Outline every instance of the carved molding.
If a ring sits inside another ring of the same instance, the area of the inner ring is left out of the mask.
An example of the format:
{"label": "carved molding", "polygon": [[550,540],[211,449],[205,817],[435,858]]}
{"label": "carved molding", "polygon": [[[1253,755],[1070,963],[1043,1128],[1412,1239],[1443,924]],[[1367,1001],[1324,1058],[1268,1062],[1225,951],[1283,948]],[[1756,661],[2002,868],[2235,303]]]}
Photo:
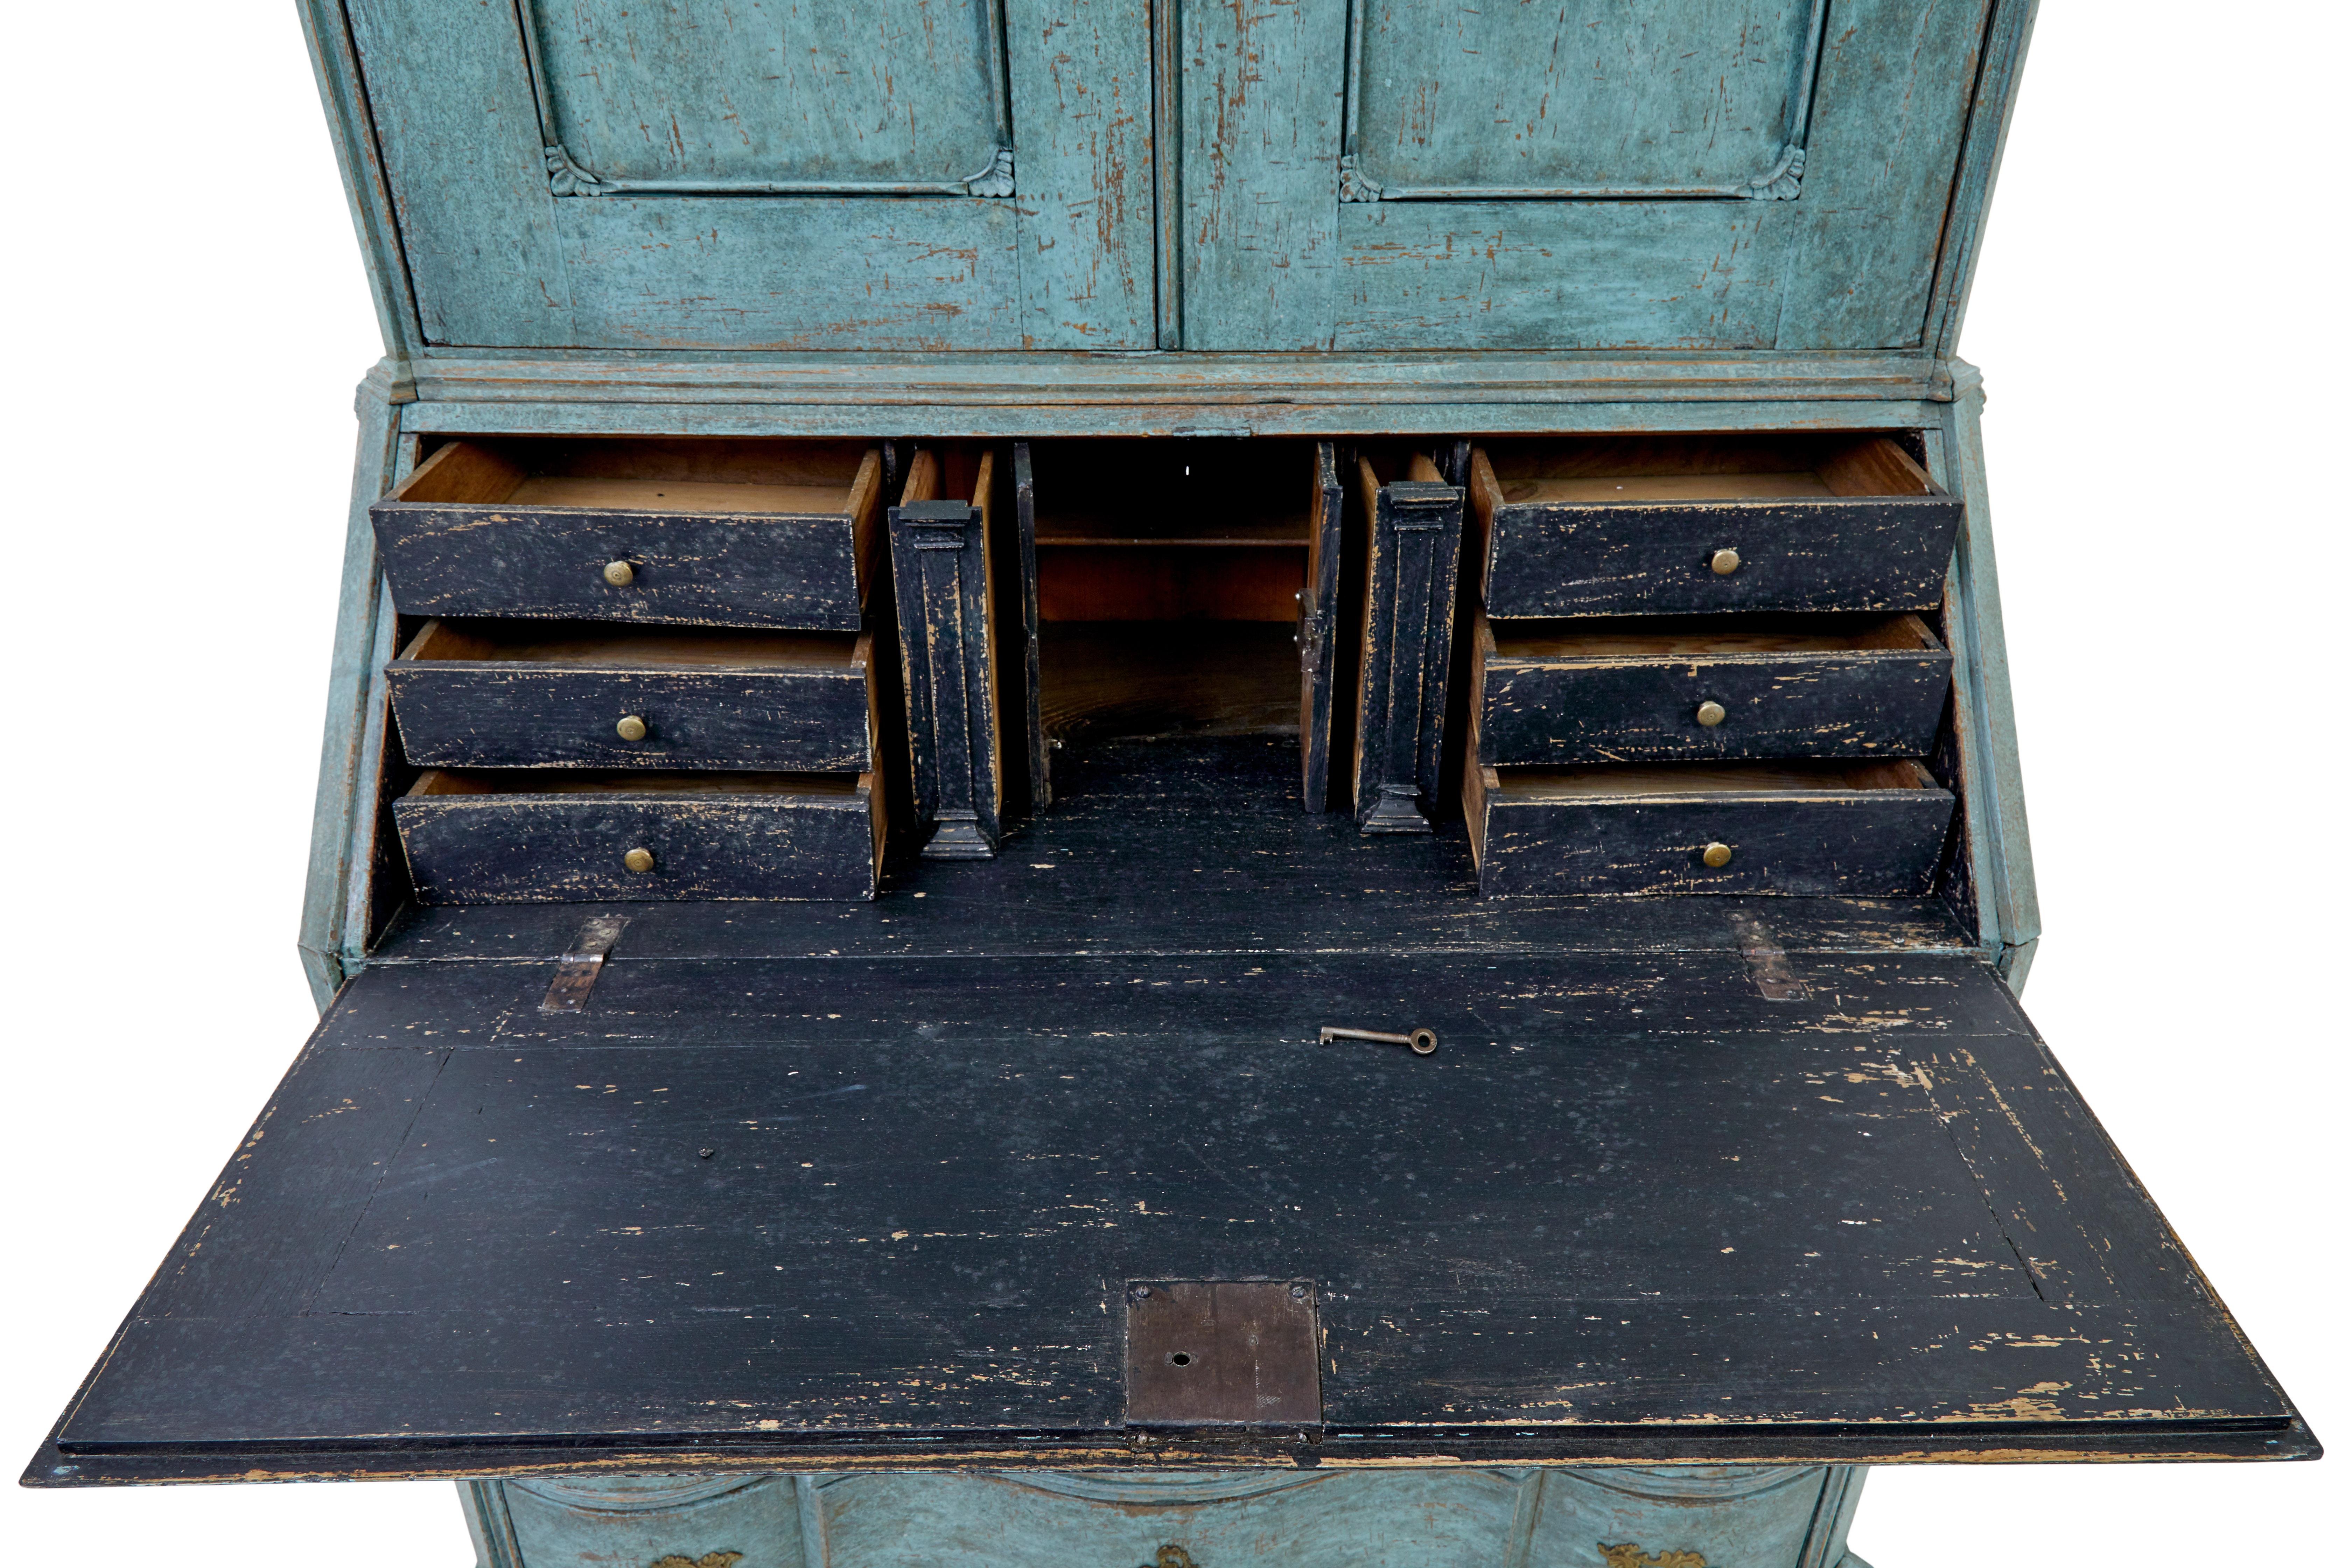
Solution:
{"label": "carved molding", "polygon": [[1633,199],[1663,197],[1684,198],[1710,196],[1753,200],[1797,200],[1807,157],[1805,147],[1793,142],[1783,146],[1774,164],[1739,185],[1702,189],[1622,187],[1612,186],[1502,188],[1498,187],[1385,188],[1365,170],[1357,153],[1343,153],[1339,159],[1339,200],[1344,203],[1368,203],[1392,200],[1473,199]]}
{"label": "carved molding", "polygon": [[632,193],[646,194],[764,194],[858,195],[956,194],[982,197],[1010,197],[1015,194],[1013,150],[998,146],[982,170],[962,180],[942,184],[839,182],[735,182],[719,181],[604,179],[581,164],[560,142],[542,148],[551,195],[561,197]]}
{"label": "carved molding", "polygon": [[987,166],[962,182],[967,195],[983,197],[1009,197],[1014,195],[1014,154],[1010,147],[998,147]]}
{"label": "carved molding", "polygon": [[555,143],[544,147],[545,165],[549,175],[551,194],[560,196],[604,194],[607,188],[605,183],[576,163],[563,145]]}
{"label": "carved molding", "polygon": [[1383,199],[1383,188],[1363,171],[1357,154],[1349,153],[1342,154],[1339,160],[1339,201],[1344,202],[1376,202]]}
{"label": "carved molding", "polygon": [[1747,180],[1732,184],[1686,183],[1516,185],[1477,183],[1419,185],[1377,179],[1364,163],[1360,139],[1366,87],[1366,26],[1370,0],[1349,0],[1349,43],[1339,199],[1344,203],[1419,200],[1612,200],[1706,199],[1794,200],[1800,195],[1812,103],[1827,26],[1829,0],[1812,0],[1802,23],[1797,92],[1790,104],[1782,130],[1784,141],[1773,163]]}
{"label": "carved molding", "polygon": [[1783,147],[1780,159],[1771,168],[1758,175],[1742,187],[1739,193],[1744,199],[1793,200],[1799,196],[1807,152],[1801,145],[1791,143]]}

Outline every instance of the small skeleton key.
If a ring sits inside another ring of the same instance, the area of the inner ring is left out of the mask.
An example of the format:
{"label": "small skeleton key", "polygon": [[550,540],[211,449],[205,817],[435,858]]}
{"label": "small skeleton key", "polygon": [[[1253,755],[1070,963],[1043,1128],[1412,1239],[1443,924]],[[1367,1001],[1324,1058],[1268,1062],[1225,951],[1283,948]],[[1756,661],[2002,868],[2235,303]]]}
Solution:
{"label": "small skeleton key", "polygon": [[1331,1026],[1324,1026],[1319,1030],[1318,1044],[1328,1044],[1337,1041],[1362,1041],[1405,1046],[1416,1055],[1429,1056],[1437,1049],[1437,1037],[1433,1030],[1423,1027],[1403,1034]]}

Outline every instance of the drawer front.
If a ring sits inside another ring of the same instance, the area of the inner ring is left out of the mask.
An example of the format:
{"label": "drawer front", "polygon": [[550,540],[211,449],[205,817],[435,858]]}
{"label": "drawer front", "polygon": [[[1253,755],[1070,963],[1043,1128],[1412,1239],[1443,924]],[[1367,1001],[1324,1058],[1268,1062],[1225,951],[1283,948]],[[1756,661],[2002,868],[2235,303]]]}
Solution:
{"label": "drawer front", "polygon": [[[860,773],[872,766],[867,678],[862,666],[828,670],[620,670],[520,662],[400,661],[387,670],[403,748],[412,764],[442,767],[574,767]],[[624,721],[635,719],[639,739],[625,739]]]}
{"label": "drawer front", "polygon": [[501,1488],[520,1568],[648,1568],[656,1563],[682,1562],[690,1568],[804,1568],[798,1495],[789,1476],[707,1477],[686,1475],[609,1478],[570,1477],[506,1481]]}
{"label": "drawer front", "polygon": [[[1496,618],[1707,613],[1722,611],[1927,610],[1938,605],[1961,514],[1961,502],[1946,495],[1769,501],[1504,503],[1493,507],[1484,595],[1487,614]],[[1723,571],[1725,551],[1737,553],[1737,565]]]}
{"label": "drawer front", "polygon": [[[871,779],[865,777],[855,792],[760,795],[493,794],[404,796],[394,803],[394,818],[420,901],[430,904],[711,900],[868,900],[876,893],[882,825]],[[647,869],[632,869],[628,858],[640,849],[651,858]]]}
{"label": "drawer front", "polygon": [[1555,765],[1637,761],[1925,756],[1932,747],[1951,672],[1948,652],[1865,652],[1549,660],[1487,655],[1474,668],[1481,763]]}
{"label": "drawer front", "polygon": [[673,625],[847,631],[859,629],[862,590],[852,522],[847,516],[698,515],[436,505],[385,500],[372,508],[376,536],[396,605],[404,614],[443,616],[532,616]]}
{"label": "drawer front", "polygon": [[[1481,893],[1489,895],[1547,894],[1769,893],[1871,897],[1920,895],[1928,888],[1952,814],[1955,798],[1944,789],[1855,790],[1759,795],[1555,798],[1517,793],[1493,768],[1473,767],[1466,796]],[[1727,864],[1707,864],[1710,845],[1729,849]]]}

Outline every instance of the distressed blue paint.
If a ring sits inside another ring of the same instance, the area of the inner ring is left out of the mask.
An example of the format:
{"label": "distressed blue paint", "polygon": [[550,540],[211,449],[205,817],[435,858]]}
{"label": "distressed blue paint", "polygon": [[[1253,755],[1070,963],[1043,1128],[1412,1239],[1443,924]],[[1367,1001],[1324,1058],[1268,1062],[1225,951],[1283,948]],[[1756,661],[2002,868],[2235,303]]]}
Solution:
{"label": "distressed blue paint", "polygon": [[347,922],[355,898],[363,909],[370,869],[365,851],[354,852],[355,829],[364,799],[372,802],[382,753],[380,670],[392,630],[368,507],[392,487],[400,443],[397,405],[413,396],[413,388],[389,359],[373,368],[354,395],[359,429],[329,687],[328,710],[314,808],[313,830],[298,943],[307,977],[322,1011],[359,957]]}
{"label": "distressed blue paint", "polygon": [[1983,391],[1981,376],[1974,365],[1953,361],[1959,395],[1947,416],[1955,489],[1967,509],[1953,575],[1958,605],[1956,622],[1966,629],[1966,647],[1953,648],[1956,668],[1964,663],[1969,670],[1967,730],[1977,741],[1968,795],[1981,823],[1981,851],[1985,863],[1979,884],[1979,902],[2000,944],[1994,954],[2012,988],[2021,991],[2041,929],[2001,616],[1980,427]]}
{"label": "distressed blue paint", "polygon": [[1602,1563],[1604,1547],[1639,1547],[1636,1557],[1689,1553],[1717,1568],[1861,1568],[1844,1546],[1863,1472],[1845,1467],[1676,1468],[1185,1471],[551,1478],[462,1486],[482,1568],[597,1568],[739,1552],[734,1568],[1021,1568],[1045,1563],[1131,1568],[1188,1563],[1201,1568],[1258,1563],[1276,1542],[1285,1568],[1541,1568]]}

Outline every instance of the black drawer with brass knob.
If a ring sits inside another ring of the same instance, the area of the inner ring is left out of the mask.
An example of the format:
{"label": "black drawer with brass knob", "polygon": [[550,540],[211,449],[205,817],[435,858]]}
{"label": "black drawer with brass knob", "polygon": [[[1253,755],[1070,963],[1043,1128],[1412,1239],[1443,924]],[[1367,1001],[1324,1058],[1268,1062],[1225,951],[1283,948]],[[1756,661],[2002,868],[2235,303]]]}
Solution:
{"label": "black drawer with brass knob", "polygon": [[873,649],[868,635],[635,627],[593,623],[428,621],[386,671],[404,752],[417,766],[865,772],[874,763]]}
{"label": "black drawer with brass knob", "polygon": [[1542,765],[1720,759],[1906,757],[1929,753],[1949,683],[1951,658],[1916,614],[1893,616],[1685,617],[1554,621],[1474,621],[1470,671],[1481,762],[1493,764]]}
{"label": "black drawer with brass knob", "polygon": [[884,832],[882,795],[873,776],[784,773],[624,773],[534,770],[477,772],[425,771],[392,808],[418,900],[426,904],[698,900],[867,900],[876,892]]}
{"label": "black drawer with brass knob", "polygon": [[394,601],[404,614],[442,616],[523,616],[855,632],[881,567],[882,452],[860,441],[531,437],[452,440],[436,450],[392,496],[370,509]]}
{"label": "black drawer with brass knob", "polygon": [[1480,888],[1487,894],[1773,893],[1914,897],[1927,891],[1950,823],[1956,798],[1913,759],[1877,763],[1800,762],[1521,768],[1473,764],[1467,771],[1464,798]]}
{"label": "black drawer with brass knob", "polygon": [[1473,449],[1469,476],[1471,556],[1487,613],[1496,618],[1811,610],[1923,611],[1938,604],[1962,510],[1893,438],[1874,434],[1797,434],[1496,438]]}

